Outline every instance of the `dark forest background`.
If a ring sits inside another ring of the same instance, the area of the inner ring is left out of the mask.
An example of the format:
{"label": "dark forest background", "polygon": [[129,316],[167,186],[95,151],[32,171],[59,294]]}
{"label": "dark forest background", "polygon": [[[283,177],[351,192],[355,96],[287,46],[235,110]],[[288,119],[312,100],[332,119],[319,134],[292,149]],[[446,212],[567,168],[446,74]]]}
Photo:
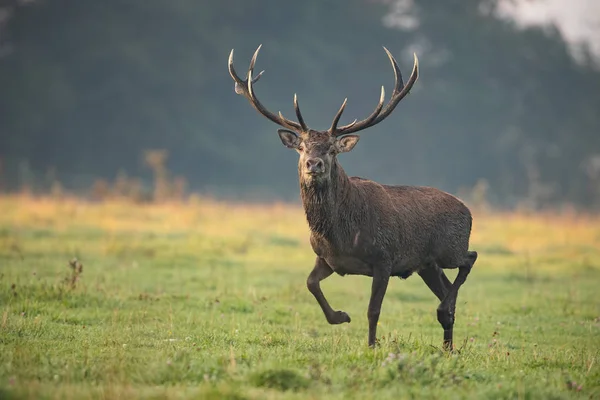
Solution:
{"label": "dark forest background", "polygon": [[[237,72],[244,72],[257,45],[264,44],[256,68],[267,70],[255,89],[268,109],[293,117],[292,94],[298,93],[305,119],[315,129],[327,128],[345,96],[349,101],[342,124],[365,117],[375,108],[382,83],[391,94],[394,73],[381,46],[385,45],[395,55],[406,77],[411,73],[413,50],[420,59],[421,75],[412,92],[386,121],[362,134],[362,140],[353,152],[340,157],[347,173],[375,179],[385,183],[436,186],[454,193],[484,192],[488,202],[506,208],[525,203],[534,208],[572,204],[585,209],[600,206],[600,66],[585,46],[576,59],[557,27],[522,27],[497,12],[499,0],[350,0],[258,1],[236,0],[205,1],[183,0],[15,0],[0,2],[0,159],[3,190],[16,190],[24,184],[42,190],[48,179],[57,180],[69,190],[84,193],[101,177],[109,181],[124,175],[140,177],[143,186],[149,184],[157,170],[165,180],[184,177],[191,190],[239,198],[298,199],[295,153],[283,148],[276,134],[276,126],[258,114],[235,92],[227,70],[227,57],[234,47]],[[166,154],[148,153],[148,149],[162,149]]]}

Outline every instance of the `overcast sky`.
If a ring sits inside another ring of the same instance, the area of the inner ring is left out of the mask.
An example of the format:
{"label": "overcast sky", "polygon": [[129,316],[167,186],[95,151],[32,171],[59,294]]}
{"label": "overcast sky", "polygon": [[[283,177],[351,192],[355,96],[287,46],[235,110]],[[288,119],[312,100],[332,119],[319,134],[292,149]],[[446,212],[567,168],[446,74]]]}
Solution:
{"label": "overcast sky", "polygon": [[600,0],[520,0],[516,6],[507,7],[505,10],[522,23],[527,24],[537,24],[552,21],[556,22],[566,38],[573,43],[583,40],[588,41],[597,55],[600,56]]}

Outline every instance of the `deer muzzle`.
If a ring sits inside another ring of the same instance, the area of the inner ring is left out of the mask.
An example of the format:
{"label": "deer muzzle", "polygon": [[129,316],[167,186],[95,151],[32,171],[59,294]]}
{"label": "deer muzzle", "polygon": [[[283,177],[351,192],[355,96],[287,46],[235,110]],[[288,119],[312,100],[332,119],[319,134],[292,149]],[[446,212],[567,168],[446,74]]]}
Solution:
{"label": "deer muzzle", "polygon": [[310,158],[306,160],[306,172],[311,175],[319,175],[325,172],[324,163],[322,159],[318,158]]}

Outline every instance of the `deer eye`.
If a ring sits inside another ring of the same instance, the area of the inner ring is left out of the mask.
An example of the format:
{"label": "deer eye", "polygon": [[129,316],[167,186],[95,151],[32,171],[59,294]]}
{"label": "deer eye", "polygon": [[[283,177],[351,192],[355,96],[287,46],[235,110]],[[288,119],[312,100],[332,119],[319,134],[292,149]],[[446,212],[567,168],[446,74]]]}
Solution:
{"label": "deer eye", "polygon": [[297,148],[298,151],[304,151],[304,147],[303,145],[299,145]]}

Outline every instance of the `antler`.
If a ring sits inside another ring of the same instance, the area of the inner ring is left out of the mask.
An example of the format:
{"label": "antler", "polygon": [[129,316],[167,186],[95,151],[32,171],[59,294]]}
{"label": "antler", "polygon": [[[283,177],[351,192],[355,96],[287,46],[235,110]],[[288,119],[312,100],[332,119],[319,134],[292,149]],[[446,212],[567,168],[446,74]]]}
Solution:
{"label": "antler", "polygon": [[395,59],[387,48],[383,47],[394,68],[395,84],[390,101],[384,108],[385,91],[382,85],[380,99],[378,105],[370,116],[363,120],[358,122],[356,120],[350,124],[337,128],[337,125],[347,103],[346,98],[335,116],[332,124],[328,132],[333,136],[339,136],[356,132],[373,126],[384,120],[394,109],[403,98],[408,94],[418,77],[418,58],[414,53],[414,66],[410,77],[406,85],[404,85],[400,69]]}
{"label": "antler", "polygon": [[242,80],[235,71],[233,63],[233,58],[234,50],[231,51],[228,62],[229,73],[235,82],[235,92],[242,95],[247,98],[250,103],[257,111],[270,120],[283,127],[297,131],[307,131],[308,129],[301,114],[298,103],[297,96],[294,94],[294,107],[299,123],[285,118],[280,112],[276,115],[267,110],[259,101],[254,92],[253,84],[258,81],[264,72],[264,70],[259,73],[254,79],[252,76],[257,57],[262,45],[260,45],[255,52],[251,60],[249,68],[247,73],[246,80]]}
{"label": "antler", "polygon": [[[418,59],[414,53],[414,66],[410,77],[406,85],[404,85],[400,69],[395,59],[387,48],[383,47],[394,68],[395,84],[389,103],[384,107],[385,93],[384,87],[382,85],[380,99],[376,108],[366,119],[359,121],[355,120],[349,124],[338,128],[337,125],[347,104],[346,98],[334,118],[334,119],[327,133],[335,137],[357,132],[375,125],[384,120],[395,108],[398,104],[409,92],[418,78]],[[230,54],[228,64],[229,72],[235,83],[235,92],[244,96],[259,113],[281,126],[299,132],[305,132],[309,130],[301,114],[296,93],[294,97],[294,107],[298,122],[287,119],[279,111],[277,115],[267,110],[260,102],[254,92],[253,84],[258,81],[265,71],[261,71],[256,77],[252,76],[256,60],[262,45],[260,45],[254,53],[247,73],[246,80],[242,80],[237,74],[233,65],[233,48]]]}

